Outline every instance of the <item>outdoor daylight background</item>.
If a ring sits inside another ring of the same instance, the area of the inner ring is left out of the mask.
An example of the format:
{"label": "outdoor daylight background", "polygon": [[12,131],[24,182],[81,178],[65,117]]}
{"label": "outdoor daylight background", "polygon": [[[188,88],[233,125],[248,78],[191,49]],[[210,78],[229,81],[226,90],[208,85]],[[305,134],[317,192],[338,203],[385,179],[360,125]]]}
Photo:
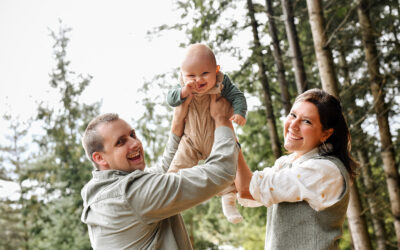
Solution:
{"label": "outdoor daylight background", "polygon": [[[57,106],[59,102],[49,84],[51,70],[57,66],[53,54],[53,41],[50,36],[50,30],[57,31],[61,20],[63,26],[73,28],[68,37],[72,40],[68,46],[67,57],[71,62],[70,69],[76,72],[93,76],[91,83],[82,95],[82,102],[89,104],[95,102],[102,101],[101,112],[119,112],[123,118],[139,118],[140,114],[144,109],[135,103],[140,97],[138,91],[142,86],[144,78],[150,79],[156,74],[169,71],[177,65],[181,51],[178,46],[181,35],[177,32],[173,35],[150,41],[146,33],[153,27],[176,20],[171,1],[144,1],[139,4],[129,1],[117,1],[113,3],[106,1],[13,1],[5,0],[0,2],[0,110],[1,114],[9,113],[22,119],[27,119],[37,114],[37,102],[47,102],[51,105]],[[0,195],[4,197],[13,193],[15,185],[9,184],[0,186]],[[0,129],[5,132],[7,125],[4,119],[0,119]],[[7,133],[2,133],[1,138]]]}
{"label": "outdoor daylight background", "polygon": [[[82,205],[80,190],[91,177],[92,166],[85,157],[80,143],[81,135],[88,122],[98,113],[117,112],[136,129],[145,147],[147,166],[157,164],[166,142],[173,110],[164,102],[167,90],[178,83],[178,69],[185,47],[193,43],[205,43],[213,49],[221,68],[245,94],[249,107],[246,127],[235,127],[246,161],[253,171],[272,166],[276,159],[287,153],[282,146],[282,123],[297,95],[310,88],[321,88],[340,98],[352,137],[352,155],[360,164],[359,174],[351,188],[352,194],[340,244],[340,249],[398,249],[400,240],[400,83],[400,0],[153,0],[139,1],[117,0],[0,0],[0,249],[91,249],[86,226],[80,220]],[[238,208],[246,220],[238,225],[229,224],[223,216],[219,196],[182,213],[195,249],[263,249],[266,220],[266,208]]]}

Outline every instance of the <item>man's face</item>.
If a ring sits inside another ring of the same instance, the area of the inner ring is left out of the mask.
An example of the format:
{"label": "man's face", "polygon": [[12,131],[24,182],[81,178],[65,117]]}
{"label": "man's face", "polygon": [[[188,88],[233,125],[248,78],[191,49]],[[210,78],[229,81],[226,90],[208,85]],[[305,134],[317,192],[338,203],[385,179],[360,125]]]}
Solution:
{"label": "man's face", "polygon": [[101,156],[100,170],[112,169],[116,170],[120,170],[128,172],[132,172],[135,170],[144,170],[145,166],[144,157],[144,153],[141,141],[137,138],[134,130],[123,120],[120,119],[112,122],[101,124],[97,129],[104,140],[104,152],[98,152]]}

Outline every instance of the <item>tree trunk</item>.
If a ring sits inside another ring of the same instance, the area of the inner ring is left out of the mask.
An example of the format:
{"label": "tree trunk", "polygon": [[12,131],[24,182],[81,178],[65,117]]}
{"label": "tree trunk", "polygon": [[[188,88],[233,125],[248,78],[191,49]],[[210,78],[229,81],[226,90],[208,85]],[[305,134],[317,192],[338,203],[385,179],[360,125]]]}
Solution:
{"label": "tree trunk", "polygon": [[258,24],[255,18],[254,6],[253,5],[252,0],[247,0],[248,10],[248,14],[250,18],[254,40],[254,45],[253,52],[257,61],[258,66],[259,70],[258,74],[263,87],[264,93],[264,101],[266,108],[267,123],[271,142],[272,146],[272,150],[274,154],[275,159],[278,159],[281,155],[281,148],[277,131],[275,119],[273,112],[272,102],[270,93],[268,80],[265,71],[265,65],[263,61],[263,57],[261,45],[258,34]]}
{"label": "tree trunk", "polygon": [[293,9],[290,0],[281,0],[282,4],[283,12],[285,19],[285,27],[290,49],[290,53],[292,60],[293,68],[294,66],[296,85],[298,94],[303,93],[307,88],[306,76],[303,59],[302,53],[300,48],[299,41],[296,28],[294,21]]}
{"label": "tree trunk", "polygon": [[268,20],[269,32],[272,39],[273,45],[273,54],[277,71],[277,77],[280,84],[281,93],[281,97],[286,116],[290,113],[291,108],[290,97],[288,89],[288,84],[286,80],[284,64],[282,59],[280,46],[274,19],[274,14],[272,5],[271,0],[266,0],[266,4],[267,8],[266,9]]}
{"label": "tree trunk", "polygon": [[[307,4],[315,49],[317,57],[318,66],[323,88],[327,92],[339,98],[338,83],[335,72],[331,50],[326,43],[327,40],[325,30],[324,18],[320,0],[307,0]],[[355,181],[350,187],[350,199],[347,214],[348,222],[351,232],[353,243],[355,249],[372,249],[365,221],[361,212],[362,210],[356,182]]]}
{"label": "tree trunk", "polygon": [[350,198],[349,205],[347,211],[347,217],[349,226],[351,230],[351,235],[353,243],[355,250],[372,250],[371,242],[370,242],[366,224],[364,216],[361,212],[362,210],[361,202],[359,196],[357,183],[354,179],[354,182],[350,186]]}
{"label": "tree trunk", "polygon": [[394,154],[394,149],[391,137],[388,118],[388,110],[384,101],[385,95],[383,86],[384,84],[383,79],[379,72],[379,67],[378,55],[375,41],[374,34],[369,16],[368,4],[367,1],[359,0],[358,4],[357,12],[361,28],[362,37],[365,55],[368,66],[368,70],[370,81],[370,87],[374,101],[374,108],[378,123],[381,146],[381,156],[383,160],[383,164],[390,200],[392,213],[394,217],[394,224],[399,249],[400,247],[400,192],[399,188],[400,184],[399,175],[396,165]]}
{"label": "tree trunk", "polygon": [[[357,157],[359,161],[363,179],[364,186],[366,187],[366,194],[374,194],[375,187],[371,175],[368,156],[366,153],[363,145],[365,145],[363,140],[367,137],[362,129],[361,124],[357,121],[359,117],[354,117],[352,110],[356,105],[354,98],[354,92],[351,86],[350,77],[347,63],[345,57],[344,49],[340,46],[339,51],[339,64],[343,71],[344,83],[343,85],[347,87],[349,92],[347,95],[349,97],[348,102],[350,104],[345,113],[348,114],[348,119],[350,123],[354,125],[354,131],[357,131],[357,136],[352,138],[354,145],[357,145]],[[379,209],[377,209],[376,203],[375,196],[367,195],[366,199],[368,204],[376,239],[377,247],[378,250],[386,250],[385,239],[386,233],[384,223],[381,219],[383,216],[380,215]],[[366,221],[364,216],[362,220]],[[362,211],[362,208],[359,209]]]}
{"label": "tree trunk", "polygon": [[338,93],[337,80],[334,68],[331,50],[330,49],[327,43],[327,38],[325,32],[325,23],[321,4],[321,0],[307,0],[307,6],[309,15],[312,34],[315,50],[319,71],[323,89],[330,93]]}
{"label": "tree trunk", "polygon": [[368,156],[364,150],[359,149],[357,152],[358,157],[363,178],[363,182],[366,189],[366,194],[368,194],[367,199],[371,215],[374,230],[376,239],[377,247],[378,250],[386,250],[386,243],[385,245],[386,237],[386,232],[384,222],[379,218],[382,218],[378,206],[377,208],[377,203],[374,198],[376,196],[370,194],[374,194],[376,189],[373,181],[371,175],[371,173],[368,162]]}

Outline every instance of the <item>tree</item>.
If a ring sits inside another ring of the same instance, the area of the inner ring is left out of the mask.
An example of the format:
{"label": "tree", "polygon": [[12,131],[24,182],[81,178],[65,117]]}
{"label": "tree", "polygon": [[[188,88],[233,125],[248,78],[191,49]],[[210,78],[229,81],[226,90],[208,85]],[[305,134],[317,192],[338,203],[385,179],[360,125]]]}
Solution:
{"label": "tree", "polygon": [[[166,82],[173,82],[173,80],[178,78],[175,71],[171,76],[164,74],[155,76],[151,81],[145,82],[141,90],[145,98],[142,99],[141,103],[145,108],[146,110],[143,114],[137,121],[133,121],[134,127],[140,135],[146,149],[145,159],[147,164],[150,166],[157,163],[162,155],[168,139],[168,135],[170,128],[169,120],[171,122],[173,112],[166,102],[167,91],[171,86]],[[159,90],[164,90],[160,93],[154,93],[155,84]]]}
{"label": "tree", "polygon": [[[4,114],[3,119],[9,123],[9,130],[6,136],[9,143],[6,145],[1,145],[0,150],[4,156],[4,162],[7,162],[8,167],[2,168],[4,174],[0,179],[11,181],[18,185],[19,197],[17,200],[6,199],[0,208],[0,227],[5,228],[0,235],[0,249],[29,249],[30,235],[29,207],[28,188],[23,183],[27,165],[28,163],[26,151],[27,151],[27,145],[22,143],[28,133],[30,126],[30,121],[24,122],[20,122],[18,118],[14,118],[9,114]],[[11,168],[11,174],[6,170]]]}
{"label": "tree", "polygon": [[317,59],[320,77],[323,89],[332,94],[336,96],[339,93],[337,85],[337,81],[333,63],[332,53],[328,46],[327,41],[325,30],[325,23],[323,14],[323,10],[321,4],[321,0],[307,0],[307,5],[309,16],[312,33],[314,44],[315,52]]}
{"label": "tree", "polygon": [[[315,1],[307,0],[308,11],[309,13],[312,30],[314,45],[323,89],[332,95],[339,98],[338,82],[335,73],[334,65],[331,51],[327,43],[325,24],[321,3],[319,0]],[[356,181],[349,187],[350,195],[350,199],[347,213],[347,217],[354,245],[356,249],[372,249],[372,248],[365,220],[361,213],[362,209]]]}
{"label": "tree", "polygon": [[303,93],[307,88],[306,76],[303,59],[302,52],[300,46],[296,28],[294,21],[293,7],[292,6],[291,0],[282,0],[281,3],[283,11],[286,32],[289,44],[290,50],[290,55],[292,59],[292,63],[294,68],[297,91],[298,95],[299,94]]}
{"label": "tree", "polygon": [[263,88],[264,104],[266,108],[267,123],[269,128],[269,133],[271,141],[271,144],[275,158],[278,159],[281,155],[281,147],[277,131],[275,117],[273,110],[270,89],[268,79],[266,73],[266,69],[263,59],[264,55],[262,54],[263,49],[261,45],[258,33],[258,24],[255,18],[255,12],[252,0],[247,0],[248,15],[250,19],[250,24],[252,28],[253,38],[253,56],[255,57],[258,67],[258,76]]}
{"label": "tree", "polygon": [[273,47],[273,54],[277,71],[278,79],[279,85],[280,83],[281,97],[286,116],[290,111],[291,107],[290,96],[288,88],[288,84],[286,80],[285,71],[281,50],[279,45],[279,41],[276,27],[274,19],[275,19],[273,8],[271,0],[266,0],[266,10],[268,18],[268,22],[269,32],[272,39]]}
{"label": "tree", "polygon": [[[344,46],[339,42],[339,65],[342,72],[343,80],[343,88],[341,98],[349,105],[343,106],[348,119],[349,123],[353,125],[352,134],[352,145],[359,161],[363,181],[367,195],[366,197],[368,206],[370,211],[377,244],[377,249],[382,250],[386,249],[385,239],[386,237],[385,225],[381,218],[383,217],[380,211],[379,212],[377,197],[374,193],[376,190],[376,185],[374,184],[371,171],[370,160],[367,153],[368,148],[373,146],[368,144],[369,137],[362,129],[360,120],[365,120],[365,115],[364,110],[357,106],[355,102],[356,97],[355,88],[351,83],[349,72],[349,66],[346,59]],[[357,201],[357,206],[361,206],[360,200]]]}
{"label": "tree", "polygon": [[398,245],[400,248],[400,179],[398,171],[396,167],[396,162],[388,118],[388,110],[385,99],[384,79],[380,73],[379,57],[375,42],[375,37],[369,14],[369,2],[364,0],[360,0],[356,2],[358,3],[357,14],[360,22],[361,32],[365,55],[365,59],[368,65],[368,72],[370,80],[370,87],[374,102],[374,109],[378,123],[381,146],[381,156],[383,160],[383,165],[386,177],[387,186],[389,193],[392,213],[394,217],[394,221],[395,229]]}
{"label": "tree", "polygon": [[93,168],[87,159],[80,142],[80,137],[90,120],[98,114],[100,103],[89,105],[83,104],[78,100],[81,94],[89,84],[92,77],[77,75],[69,69],[66,50],[69,40],[67,35],[72,29],[63,26],[60,20],[60,26],[57,32],[51,31],[51,36],[54,40],[54,55],[57,67],[51,72],[50,86],[58,92],[61,106],[51,107],[41,102],[38,109],[37,121],[43,123],[44,135],[36,139],[40,147],[40,155],[34,166],[30,171],[29,179],[37,181],[38,185],[45,188],[45,194],[41,201],[42,206],[36,224],[38,229],[35,233],[35,248],[68,249],[90,249],[89,239],[87,235],[87,227],[79,221],[82,208],[82,200],[80,196],[80,191],[85,183],[90,179],[90,173]]}

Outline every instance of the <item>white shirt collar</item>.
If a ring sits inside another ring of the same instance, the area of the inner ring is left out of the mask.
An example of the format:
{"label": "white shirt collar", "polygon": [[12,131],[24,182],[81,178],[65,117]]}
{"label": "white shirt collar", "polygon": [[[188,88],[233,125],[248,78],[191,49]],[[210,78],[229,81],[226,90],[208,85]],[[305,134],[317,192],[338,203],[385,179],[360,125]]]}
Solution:
{"label": "white shirt collar", "polygon": [[293,153],[288,156],[291,163],[300,163],[314,156],[319,155],[319,149],[320,148],[316,147],[314,148],[308,152],[300,156],[299,158],[295,159],[295,153]]}

